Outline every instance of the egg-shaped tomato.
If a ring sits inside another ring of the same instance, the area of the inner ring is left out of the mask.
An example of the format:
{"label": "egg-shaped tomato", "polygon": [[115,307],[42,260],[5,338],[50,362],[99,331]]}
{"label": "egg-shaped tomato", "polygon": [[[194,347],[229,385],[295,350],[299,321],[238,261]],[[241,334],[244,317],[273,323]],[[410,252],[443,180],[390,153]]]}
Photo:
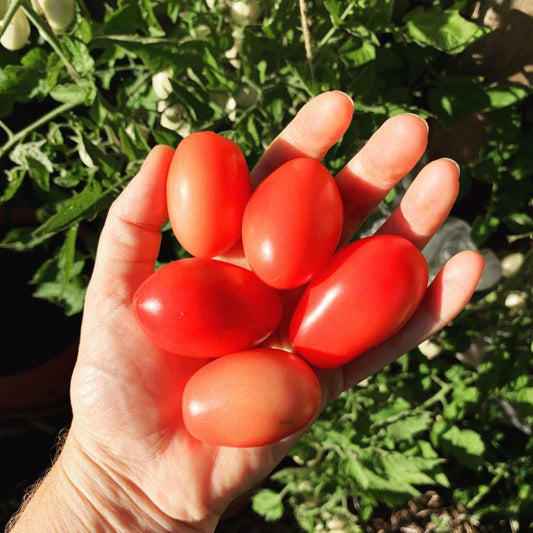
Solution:
{"label": "egg-shaped tomato", "polygon": [[336,253],[322,271],[308,286],[296,308],[290,324],[290,339],[296,351],[317,367],[327,368],[340,366],[394,334],[411,316],[422,300],[428,282],[428,270],[424,257],[411,242],[399,236],[385,235],[365,238],[355,242]]}
{"label": "egg-shaped tomato", "polygon": [[244,447],[262,446],[279,440],[303,428],[314,417],[320,402],[321,394],[320,385],[314,371],[298,356],[281,350],[269,349],[258,349],[232,354],[209,363],[193,375],[185,386],[182,405],[184,424],[188,431],[196,438],[206,443],[223,446]]}
{"label": "egg-shaped tomato", "polygon": [[192,258],[169,263],[153,273],[137,290],[133,299],[134,312],[139,324],[149,338],[157,345],[171,352],[190,357],[217,357],[256,346],[268,337],[277,327],[281,318],[281,301],[277,291],[261,282],[253,272],[228,263],[209,259]]}
{"label": "egg-shaped tomato", "polygon": [[167,200],[170,222],[175,235],[184,248],[196,257],[210,258],[223,253],[232,247],[241,237],[242,217],[251,190],[249,173],[245,159],[238,145],[232,141],[209,131],[190,134],[178,145],[169,170],[167,184]]}
{"label": "egg-shaped tomato", "polygon": [[323,267],[334,252],[339,240],[343,218],[342,200],[336,184],[328,170],[317,161],[310,158],[298,158],[289,161],[281,166],[265,179],[251,196],[245,211],[243,221],[243,244],[246,257],[253,271],[266,283],[278,289],[289,289],[305,284]]}

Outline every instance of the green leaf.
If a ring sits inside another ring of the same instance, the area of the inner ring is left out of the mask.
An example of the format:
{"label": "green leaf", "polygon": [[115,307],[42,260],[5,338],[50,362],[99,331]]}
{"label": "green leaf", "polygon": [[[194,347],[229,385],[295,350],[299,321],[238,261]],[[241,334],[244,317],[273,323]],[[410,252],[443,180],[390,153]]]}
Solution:
{"label": "green leaf", "polygon": [[528,387],[515,391],[510,391],[503,394],[503,397],[513,403],[518,409],[523,416],[533,416],[533,387]]}
{"label": "green leaf", "polygon": [[346,42],[340,47],[339,52],[344,63],[349,67],[355,68],[374,60],[376,56],[376,48],[370,41],[354,38]]}
{"label": "green leaf", "polygon": [[20,65],[8,65],[0,70],[0,93],[2,96],[0,99],[0,117],[7,116],[11,113],[15,102],[23,102],[40,95],[45,95],[49,89],[47,81],[48,75],[57,71],[54,69],[47,70],[47,53],[42,49],[33,49],[23,57]]}
{"label": "green leaf", "polygon": [[269,489],[263,489],[254,496],[252,502],[252,507],[254,511],[264,517],[268,521],[275,521],[281,518],[284,512],[284,507],[279,494]]}
{"label": "green leaf", "polygon": [[506,84],[501,84],[499,85],[495,85],[487,89],[486,92],[488,98],[490,102],[490,108],[494,109],[503,108],[516,103],[525,98],[532,93],[531,89],[521,86]]}
{"label": "green leaf", "polygon": [[442,448],[447,455],[455,455],[463,465],[473,468],[478,467],[485,452],[485,446],[482,438],[480,434],[470,429],[461,429],[456,426],[452,427],[440,435],[439,441]]}
{"label": "green leaf", "polygon": [[403,17],[406,24],[404,33],[407,38],[422,46],[429,46],[449,54],[456,54],[461,52],[469,45],[488,33],[488,29],[478,26],[462,17],[458,10],[450,10],[442,11],[436,7],[426,11],[422,7],[418,7]]}
{"label": "green leaf", "polygon": [[61,41],[62,47],[65,51],[70,61],[78,74],[85,76],[91,74],[94,70],[95,62],[86,44],[82,40],[73,38],[73,37],[64,36]]}
{"label": "green leaf", "polygon": [[431,474],[436,467],[443,463],[443,459],[429,459],[421,457],[408,457],[401,453],[395,452],[390,453],[379,454],[378,461],[388,478],[392,481],[397,481],[401,483],[418,484],[433,484],[434,478]]}
{"label": "green leaf", "polygon": [[67,228],[73,223],[84,218],[88,218],[95,213],[96,206],[104,201],[111,202],[110,196],[114,193],[114,188],[104,189],[98,182],[92,181],[85,188],[82,192],[71,197],[58,206],[58,212],[49,218],[33,232],[35,237],[46,237],[63,229]]}
{"label": "green leaf", "polygon": [[419,433],[428,429],[432,421],[432,413],[428,412],[423,412],[417,415],[408,417],[393,423],[388,426],[386,431],[388,437],[395,441],[399,441],[411,439]]}
{"label": "green leaf", "polygon": [[65,287],[59,282],[44,282],[34,291],[33,296],[37,298],[46,300],[64,306],[67,317],[79,313],[83,308],[86,291],[86,284],[81,279],[77,278],[71,282]]}
{"label": "green leaf", "polygon": [[52,98],[59,102],[73,104],[79,104],[84,103],[90,106],[95,99],[97,92],[95,87],[93,84],[84,81],[79,84],[69,84],[61,85],[53,89],[50,94]]}
{"label": "green leaf", "polygon": [[10,158],[22,168],[28,172],[30,176],[41,189],[45,191],[49,191],[49,175],[54,169],[53,165],[46,154],[42,151],[42,147],[45,145],[45,141],[39,141],[37,142],[21,143],[16,146],[10,154]]}
{"label": "green leaf", "polygon": [[27,173],[26,169],[17,166],[5,171],[6,181],[7,183],[0,198],[0,203],[5,203],[12,199],[22,184],[25,177]]}
{"label": "green leaf", "polygon": [[369,485],[369,479],[367,473],[367,469],[361,464],[357,458],[353,457],[349,457],[349,459],[345,467],[345,471],[347,475],[354,479],[358,486],[363,489],[368,489]]}

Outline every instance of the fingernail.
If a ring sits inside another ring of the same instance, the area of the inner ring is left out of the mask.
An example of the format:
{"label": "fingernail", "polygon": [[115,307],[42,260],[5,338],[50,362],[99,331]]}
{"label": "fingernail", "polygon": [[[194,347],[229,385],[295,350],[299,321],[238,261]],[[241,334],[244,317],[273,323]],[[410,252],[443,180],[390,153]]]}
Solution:
{"label": "fingernail", "polygon": [[445,157],[441,159],[449,161],[452,163],[456,166],[459,176],[461,171],[459,164],[454,160],[450,158],[446,157]]}
{"label": "fingernail", "polygon": [[427,121],[425,119],[418,115],[414,113],[409,113],[411,112],[407,113],[405,114],[407,114],[415,117],[420,120],[425,124],[427,131],[428,133],[429,131],[429,125]]}
{"label": "fingernail", "polygon": [[344,92],[339,90],[337,90],[333,91],[341,94],[347,98],[350,102],[353,108],[354,106],[354,101],[351,96]]}

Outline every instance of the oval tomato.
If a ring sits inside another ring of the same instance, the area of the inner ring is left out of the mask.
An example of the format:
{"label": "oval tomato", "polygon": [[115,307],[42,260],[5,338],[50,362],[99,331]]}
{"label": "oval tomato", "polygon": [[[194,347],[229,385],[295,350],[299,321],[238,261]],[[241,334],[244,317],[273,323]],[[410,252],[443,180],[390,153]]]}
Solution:
{"label": "oval tomato", "polygon": [[343,217],[342,200],[334,179],[324,166],[314,159],[306,158],[298,158],[289,161],[272,173],[255,191],[249,201],[244,214],[243,223],[243,244],[246,257],[253,271],[266,283],[278,289],[289,289],[305,284],[323,267],[334,252],[340,236]]}
{"label": "oval tomato", "polygon": [[133,299],[134,311],[139,324],[149,338],[160,347],[183,356],[196,357],[216,357],[255,346],[267,338],[278,326],[281,316],[281,301],[277,292],[263,283],[250,271],[230,264],[208,259],[192,258],[169,263],[152,274],[137,290]]}
{"label": "oval tomato", "polygon": [[195,256],[209,258],[223,253],[232,247],[241,237],[242,218],[246,204],[250,195],[250,179],[245,159],[238,145],[232,141],[209,131],[188,135],[178,146],[170,167],[167,182],[167,199],[170,222],[175,235],[185,249]]}
{"label": "oval tomato", "polygon": [[428,270],[423,256],[411,242],[399,236],[383,235],[362,239],[337,252],[324,269],[307,287],[293,315],[290,326],[290,339],[296,351],[317,367],[327,368],[339,366],[388,338],[404,325],[419,305],[425,292],[428,279]]}
{"label": "oval tomato", "polygon": [[312,369],[299,356],[279,350],[269,349],[257,349],[233,354],[209,363],[193,375],[185,386],[182,405],[184,422],[188,431],[199,440],[215,445],[241,447],[262,446],[279,440],[303,428],[314,417],[320,402],[321,393],[319,381]]}

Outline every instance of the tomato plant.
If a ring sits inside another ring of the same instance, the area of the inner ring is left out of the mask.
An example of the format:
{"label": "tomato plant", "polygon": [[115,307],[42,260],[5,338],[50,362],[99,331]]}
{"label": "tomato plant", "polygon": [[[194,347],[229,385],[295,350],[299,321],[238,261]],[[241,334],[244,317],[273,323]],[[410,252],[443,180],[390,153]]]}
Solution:
{"label": "tomato plant", "polygon": [[267,338],[278,326],[281,316],[281,302],[277,292],[264,284],[250,271],[230,264],[210,259],[192,258],[169,263],[152,274],[138,289],[133,300],[134,309],[139,325],[154,343],[171,352],[190,357],[216,357],[255,346]]}
{"label": "tomato plant", "polygon": [[297,306],[290,324],[290,339],[296,351],[317,367],[329,368],[341,365],[389,337],[406,322],[417,308],[425,292],[428,279],[428,271],[424,258],[414,245],[402,237],[385,235],[360,239],[336,253],[320,274],[310,283]]}
{"label": "tomato plant", "polygon": [[280,289],[289,289],[305,284],[323,267],[336,248],[340,235],[343,217],[342,200],[334,180],[326,168],[317,161],[309,158],[297,158],[287,162],[271,174],[255,191],[249,201],[244,214],[243,223],[243,244],[246,257],[252,269],[265,283]]}
{"label": "tomato plant", "polygon": [[185,386],[182,407],[185,426],[192,435],[204,442],[225,446],[243,447],[260,446],[275,442],[303,428],[316,413],[321,397],[320,385],[314,371],[298,356],[281,350],[267,349],[258,349],[232,354],[209,363],[193,375]]}
{"label": "tomato plant", "polygon": [[191,134],[179,144],[170,168],[167,185],[167,198],[170,220],[174,233],[184,248],[197,257],[213,257],[223,253],[229,249],[240,239],[243,213],[250,194],[250,180],[246,162],[238,145],[231,141],[210,131]]}

